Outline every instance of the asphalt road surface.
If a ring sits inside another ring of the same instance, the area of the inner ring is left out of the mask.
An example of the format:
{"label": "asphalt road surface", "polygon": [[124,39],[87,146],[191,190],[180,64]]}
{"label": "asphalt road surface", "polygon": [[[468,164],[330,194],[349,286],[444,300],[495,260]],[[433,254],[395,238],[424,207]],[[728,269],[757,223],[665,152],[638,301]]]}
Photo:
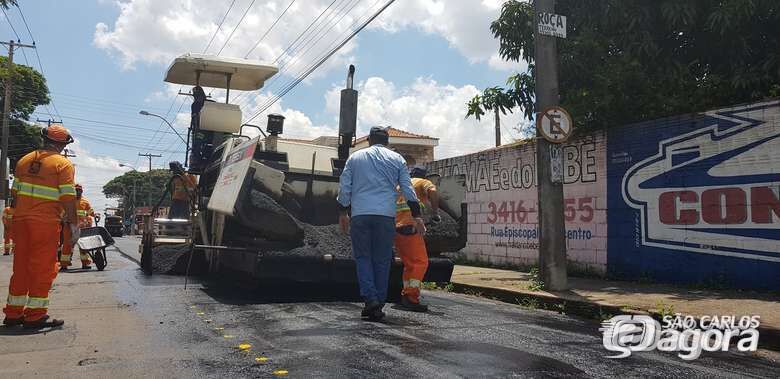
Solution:
{"label": "asphalt road surface", "polygon": [[[157,349],[170,352],[170,377],[269,377],[285,375],[291,377],[633,377],[643,376],[684,377],[776,377],[779,363],[759,356],[733,353],[705,353],[697,360],[685,362],[672,353],[642,352],[625,359],[607,359],[597,323],[546,311],[541,311],[443,291],[424,291],[424,298],[431,306],[432,312],[425,314],[408,313],[387,306],[387,317],[383,323],[364,322],[359,319],[361,304],[341,301],[306,301],[307,297],[322,299],[324,294],[337,295],[338,288],[294,288],[280,283],[250,290],[225,284],[230,278],[219,284],[190,279],[187,289],[181,276],[145,276],[114,249],[109,255],[109,266],[105,272],[115,284],[112,290],[117,302],[123,304],[143,322],[143,329],[135,331],[153,341]],[[117,239],[117,244],[126,254],[137,253],[137,237]],[[112,335],[114,343],[122,345],[125,335]],[[120,378],[130,373],[115,372]],[[68,332],[66,328],[49,334]]]}

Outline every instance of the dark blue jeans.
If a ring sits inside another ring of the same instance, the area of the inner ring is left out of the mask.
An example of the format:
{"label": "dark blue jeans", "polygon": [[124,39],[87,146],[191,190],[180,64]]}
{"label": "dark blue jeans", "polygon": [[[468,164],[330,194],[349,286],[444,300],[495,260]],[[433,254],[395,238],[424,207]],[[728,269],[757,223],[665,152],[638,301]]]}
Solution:
{"label": "dark blue jeans", "polygon": [[392,249],[395,232],[395,219],[391,217],[374,215],[362,215],[351,218],[350,232],[352,243],[353,256],[356,262],[356,268],[361,297],[367,302],[377,302],[384,303],[387,298],[389,275],[393,257]]}

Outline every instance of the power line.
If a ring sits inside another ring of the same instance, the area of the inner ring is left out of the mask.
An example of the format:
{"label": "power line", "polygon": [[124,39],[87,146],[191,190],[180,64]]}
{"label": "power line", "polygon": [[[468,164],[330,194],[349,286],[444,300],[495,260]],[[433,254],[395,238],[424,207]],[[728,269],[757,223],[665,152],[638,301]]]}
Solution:
{"label": "power line", "polygon": [[264,39],[275,26],[287,12],[290,8],[297,0],[292,0],[284,10],[277,18],[261,37],[249,51],[244,55],[245,60],[257,47]]}
{"label": "power line", "polygon": [[250,122],[261,114],[272,105],[301,82],[310,74],[325,62],[329,58],[345,45],[369,24],[390,6],[395,0],[389,0],[389,1],[364,22],[363,22],[361,26],[355,30],[339,44],[313,65],[288,86],[280,93],[276,95],[270,100],[266,102],[258,112],[245,122]]}
{"label": "power line", "polygon": [[234,28],[229,35],[220,49],[217,54],[218,57],[231,39],[233,35],[238,28],[241,24],[248,13],[252,7],[256,0],[252,0],[252,1],[245,11],[244,13]]}
{"label": "power line", "polygon": [[216,36],[220,30],[228,15],[232,9],[236,1],[237,0],[233,0],[230,5],[219,24],[212,37],[206,46],[203,51],[204,55],[207,52],[214,40]]}
{"label": "power line", "polygon": [[[360,0],[352,4],[352,1],[343,4],[345,5],[341,10],[337,10],[338,14],[334,17],[340,17],[326,29],[324,29],[325,23],[322,23],[323,27],[320,31],[316,31],[311,34],[311,38],[307,38],[302,44],[296,52],[305,49],[302,53],[293,56],[285,62],[279,66],[280,72],[287,71],[292,75],[291,68],[294,67],[299,61],[299,59],[309,53],[335,26],[339,24],[344,17],[356,7]],[[269,88],[278,81],[279,81],[282,75],[276,75],[269,83],[267,87]],[[356,20],[347,30],[350,30],[357,22]],[[380,2],[376,1],[371,8]],[[347,9],[351,3],[352,7],[347,10]]]}
{"label": "power line", "polygon": [[[337,0],[333,0],[306,28],[305,28],[285,50],[281,52],[272,63],[273,64],[277,63],[281,57],[289,51],[290,51],[293,46],[314,26],[331,7],[335,4]],[[234,99],[234,103],[238,103],[239,99],[247,93],[245,92],[238,96]],[[277,75],[282,75],[280,71]]]}
{"label": "power line", "polygon": [[[21,8],[17,3],[16,7],[20,14],[24,24],[29,34],[32,41],[33,46],[37,47],[34,49],[41,73],[46,78],[46,76],[42,62],[39,54],[35,39],[28,24]],[[61,118],[59,115],[59,112],[53,99],[50,99],[50,102],[56,114]],[[48,110],[48,105],[46,107]],[[10,19],[9,22],[10,25]]]}

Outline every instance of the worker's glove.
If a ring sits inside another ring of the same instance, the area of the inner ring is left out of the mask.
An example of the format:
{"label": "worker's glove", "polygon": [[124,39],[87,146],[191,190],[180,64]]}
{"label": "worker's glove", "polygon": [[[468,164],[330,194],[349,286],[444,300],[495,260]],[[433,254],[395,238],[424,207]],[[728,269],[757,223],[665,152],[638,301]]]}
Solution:
{"label": "worker's glove", "polygon": [[74,244],[75,244],[80,237],[80,229],[78,225],[74,224],[69,224],[70,229],[71,233],[71,239]]}
{"label": "worker's glove", "polygon": [[423,218],[419,217],[418,217],[414,219],[415,221],[415,227],[418,233],[424,235],[427,231]]}
{"label": "worker's glove", "polygon": [[435,214],[431,217],[431,221],[435,224],[437,224],[441,222],[442,220],[441,216],[439,214]]}

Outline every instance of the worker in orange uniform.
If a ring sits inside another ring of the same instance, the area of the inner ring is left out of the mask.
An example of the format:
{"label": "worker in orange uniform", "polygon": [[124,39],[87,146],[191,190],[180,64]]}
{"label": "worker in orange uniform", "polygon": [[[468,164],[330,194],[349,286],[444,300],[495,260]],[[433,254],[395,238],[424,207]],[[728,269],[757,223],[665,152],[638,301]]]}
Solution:
{"label": "worker in orange uniform", "polygon": [[[396,207],[396,233],[394,239],[396,250],[403,264],[403,287],[401,295],[401,308],[409,311],[422,312],[428,311],[428,306],[420,302],[420,290],[428,265],[428,256],[424,239],[424,230],[417,230],[414,219],[404,197],[399,195]],[[412,185],[423,209],[423,213],[429,213],[433,222],[440,222],[442,218],[438,215],[439,201],[436,186],[430,181],[425,179],[427,172],[425,168],[419,167],[414,167],[410,171]]]}
{"label": "worker in orange uniform", "polygon": [[13,273],[11,277],[4,321],[5,325],[22,325],[28,329],[38,329],[44,327],[54,327],[63,325],[64,321],[50,318],[48,314],[49,292],[57,273],[57,262],[56,251],[59,240],[61,213],[65,212],[66,228],[70,229],[73,238],[78,238],[79,234],[76,211],[76,194],[74,184],[74,167],[61,153],[67,144],[74,142],[70,134],[61,124],[52,124],[42,130],[44,147],[24,156],[17,163],[12,191],[15,201],[15,211],[13,224],[16,248],[13,260]]}
{"label": "worker in orange uniform", "polygon": [[11,226],[12,224],[14,210],[12,201],[10,201],[8,206],[3,210],[2,218],[4,229],[4,255],[10,255],[14,248],[14,244],[11,232],[12,232]]}
{"label": "worker in orange uniform", "polygon": [[188,191],[194,191],[197,186],[197,178],[193,175],[185,172],[180,162],[174,161],[169,164],[171,172],[175,175],[171,183],[171,205],[169,214],[169,218],[178,219],[189,219],[190,215],[190,196]]}
{"label": "worker in orange uniform", "polygon": [[[88,200],[83,197],[83,188],[79,183],[74,186],[76,191],[78,226],[81,229],[91,227],[95,214]],[[66,271],[71,264],[74,243],[71,239],[70,233],[63,229],[63,240],[62,251],[60,255],[60,271]],[[82,269],[91,269],[91,261],[89,255],[86,251],[80,249],[80,257],[82,265]]]}

